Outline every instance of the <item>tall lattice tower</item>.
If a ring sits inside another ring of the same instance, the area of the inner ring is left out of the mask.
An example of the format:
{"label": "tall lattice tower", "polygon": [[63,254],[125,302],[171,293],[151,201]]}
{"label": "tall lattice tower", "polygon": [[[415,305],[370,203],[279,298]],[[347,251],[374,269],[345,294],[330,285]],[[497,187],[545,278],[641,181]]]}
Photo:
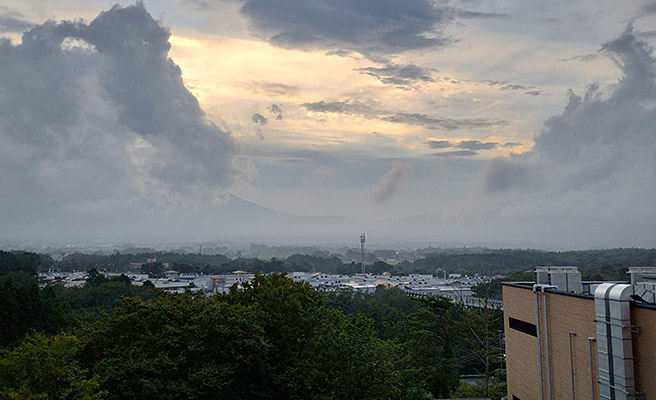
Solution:
{"label": "tall lattice tower", "polygon": [[361,273],[364,274],[365,272],[365,244],[366,238],[365,233],[360,234],[361,250]]}

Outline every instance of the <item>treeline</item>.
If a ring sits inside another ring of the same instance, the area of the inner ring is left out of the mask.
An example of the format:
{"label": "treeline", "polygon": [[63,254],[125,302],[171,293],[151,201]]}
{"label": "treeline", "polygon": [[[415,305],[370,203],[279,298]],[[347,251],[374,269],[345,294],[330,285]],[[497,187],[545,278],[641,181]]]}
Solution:
{"label": "treeline", "polygon": [[58,284],[40,287],[37,278],[37,272],[48,260],[34,253],[0,251],[0,328],[0,348],[14,344],[30,332],[38,332],[53,334],[76,327],[82,321],[90,321],[100,318],[103,313],[108,312],[121,303],[122,298],[135,296],[146,299],[154,299],[160,295],[153,285],[136,286],[125,276],[106,278],[94,269],[90,270],[87,285],[80,287],[66,288]]}
{"label": "treeline", "polygon": [[[196,293],[174,294],[160,292],[148,285],[136,288],[123,276],[108,279],[92,269],[85,287],[72,289],[55,286],[37,287],[35,273],[43,264],[39,257],[21,255],[21,261],[4,263],[0,272],[0,322],[4,336],[0,352],[0,398],[17,399],[43,398],[62,399],[354,399],[420,399],[472,393],[482,397],[486,390],[491,398],[500,398],[505,392],[498,332],[503,327],[499,311],[475,311],[464,309],[443,296],[414,300],[393,289],[380,289],[369,295],[352,292],[339,292],[328,295],[316,291],[307,284],[295,282],[281,274],[257,275],[241,289],[233,288],[227,294],[208,297]],[[489,378],[486,385],[460,385],[459,372],[483,373]],[[20,270],[32,278],[17,283],[11,276]],[[21,320],[21,313],[31,309],[43,310]],[[21,326],[20,330],[8,332],[4,327]],[[14,306],[18,312],[7,313]]]}
{"label": "treeline", "polygon": [[555,252],[536,250],[512,250],[508,249],[492,250],[478,254],[460,254],[456,255],[438,254],[429,255],[424,258],[414,262],[416,270],[435,272],[436,267],[454,273],[506,274],[513,271],[530,270],[537,266],[551,265],[562,266],[576,266],[583,270],[598,270],[610,267],[619,268],[633,266],[656,266],[656,249],[647,249],[620,248],[616,249]]}
{"label": "treeline", "polygon": [[218,254],[212,255],[189,253],[163,252],[129,253],[117,253],[109,255],[76,253],[67,255],[55,266],[60,270],[67,271],[76,270],[81,271],[85,271],[91,268],[95,268],[99,270],[116,271],[126,271],[131,263],[144,263],[149,259],[156,258],[157,262],[168,263],[172,266],[178,264],[182,267],[188,265],[200,270],[204,267],[220,267],[231,261],[226,256]]}
{"label": "treeline", "polygon": [[[404,275],[413,273],[430,274],[456,273],[465,274],[505,275],[514,271],[529,271],[540,265],[569,265],[579,267],[586,279],[619,279],[628,266],[656,266],[656,249],[621,249],[554,252],[535,250],[479,249],[474,253],[456,253],[444,251],[427,255],[423,258],[413,261],[405,261],[391,264],[378,259],[371,253],[367,254],[366,272],[375,273],[389,272],[395,275]],[[223,255],[185,254],[170,252],[161,253],[117,254],[107,255],[71,254],[58,263],[44,262],[43,266],[63,270],[78,270],[85,271],[93,268],[110,271],[126,271],[130,263],[143,263],[149,258],[156,258],[158,263],[168,263],[169,267],[180,272],[191,272],[207,274],[220,274],[229,273],[235,270],[258,271],[266,273],[300,271],[339,274],[352,274],[360,271],[359,263],[353,262],[344,263],[338,255],[317,254],[313,255],[297,254],[284,258],[261,259],[257,258],[242,258],[230,259]]]}

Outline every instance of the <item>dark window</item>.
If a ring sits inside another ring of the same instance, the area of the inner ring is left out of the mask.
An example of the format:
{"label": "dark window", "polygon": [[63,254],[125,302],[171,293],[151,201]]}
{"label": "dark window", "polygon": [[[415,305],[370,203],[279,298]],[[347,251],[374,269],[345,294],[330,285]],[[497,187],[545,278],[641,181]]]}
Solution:
{"label": "dark window", "polygon": [[512,396],[512,400],[522,400],[520,398],[514,395]]}
{"label": "dark window", "polygon": [[512,329],[537,337],[536,325],[531,323],[520,320],[510,317],[509,318],[509,327]]}

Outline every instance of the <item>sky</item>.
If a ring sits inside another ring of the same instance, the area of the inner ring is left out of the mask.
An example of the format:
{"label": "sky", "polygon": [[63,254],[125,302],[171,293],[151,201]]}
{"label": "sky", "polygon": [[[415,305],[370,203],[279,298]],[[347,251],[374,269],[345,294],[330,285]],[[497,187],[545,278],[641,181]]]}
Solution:
{"label": "sky", "polygon": [[0,10],[0,241],[190,241],[247,240],[274,243],[357,242],[362,231],[374,242],[570,249],[621,247],[656,247],[656,56],[656,1],[616,1],[452,0],[154,0],[120,3],[96,0],[4,0]]}

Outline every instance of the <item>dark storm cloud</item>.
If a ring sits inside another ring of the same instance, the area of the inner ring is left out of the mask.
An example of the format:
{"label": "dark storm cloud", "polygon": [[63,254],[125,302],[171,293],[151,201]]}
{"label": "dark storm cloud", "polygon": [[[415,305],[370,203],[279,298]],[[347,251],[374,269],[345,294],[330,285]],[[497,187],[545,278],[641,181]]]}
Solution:
{"label": "dark storm cloud", "polygon": [[413,64],[402,65],[388,64],[386,66],[381,68],[371,67],[356,69],[360,72],[374,77],[383,83],[401,86],[408,86],[420,82],[434,82],[434,80],[431,76],[429,71]]}
{"label": "dark storm cloud", "polygon": [[89,24],[80,21],[48,22],[24,32],[21,45],[0,42],[0,147],[0,185],[13,189],[0,197],[0,214],[17,216],[41,209],[51,214],[59,209],[77,212],[115,211],[142,198],[161,205],[215,199],[218,190],[229,186],[240,176],[235,162],[238,146],[232,136],[207,120],[197,100],[184,86],[180,68],[168,57],[170,32],[151,17],[141,3],[125,8],[117,6],[99,15]]}
{"label": "dark storm cloud", "polygon": [[432,149],[448,148],[452,146],[452,142],[445,140],[430,140],[425,143]]}
{"label": "dark storm cloud", "polygon": [[392,53],[443,45],[450,40],[442,34],[442,27],[453,19],[454,12],[440,2],[425,0],[409,0],[401,2],[394,0],[331,0],[282,0],[273,2],[268,0],[246,0],[241,9],[242,14],[249,20],[251,30],[277,46],[300,48],[324,48],[356,51],[364,54],[379,52]]}
{"label": "dark storm cloud", "polygon": [[470,150],[455,150],[453,151],[447,151],[443,152],[433,153],[432,156],[439,157],[465,157],[474,156],[478,154],[476,151]]}
{"label": "dark storm cloud", "polygon": [[467,141],[462,141],[457,144],[457,148],[472,150],[487,150],[496,148],[498,144],[494,142],[482,142],[478,140],[469,140]]}
{"label": "dark storm cloud", "polygon": [[414,170],[412,166],[408,164],[399,162],[394,164],[390,170],[382,176],[378,183],[373,188],[372,198],[376,202],[383,202],[388,200],[400,191],[401,191],[406,184],[412,177],[414,173]]}
{"label": "dark storm cloud", "polygon": [[259,125],[266,125],[268,121],[267,118],[262,115],[258,113],[256,113],[252,115],[252,122]]}
{"label": "dark storm cloud", "polygon": [[619,206],[622,201],[635,206],[631,212],[654,214],[651,210],[639,208],[635,203],[643,203],[640,198],[653,198],[656,194],[656,186],[653,179],[648,178],[656,168],[656,145],[653,128],[656,124],[656,63],[652,50],[646,42],[639,40],[631,24],[618,38],[602,45],[602,52],[610,57],[622,72],[621,80],[606,93],[602,93],[596,84],[590,85],[582,97],[570,90],[568,103],[563,112],[548,119],[535,139],[535,146],[531,152],[510,160],[497,160],[489,164],[485,176],[485,188],[487,192],[501,192],[512,189],[530,187],[535,190],[562,197],[563,193],[582,202],[598,204],[614,203]]}
{"label": "dark storm cloud", "polygon": [[282,112],[281,108],[276,104],[272,104],[272,105],[268,107],[268,110],[274,115],[276,120],[281,120],[283,119]]}

